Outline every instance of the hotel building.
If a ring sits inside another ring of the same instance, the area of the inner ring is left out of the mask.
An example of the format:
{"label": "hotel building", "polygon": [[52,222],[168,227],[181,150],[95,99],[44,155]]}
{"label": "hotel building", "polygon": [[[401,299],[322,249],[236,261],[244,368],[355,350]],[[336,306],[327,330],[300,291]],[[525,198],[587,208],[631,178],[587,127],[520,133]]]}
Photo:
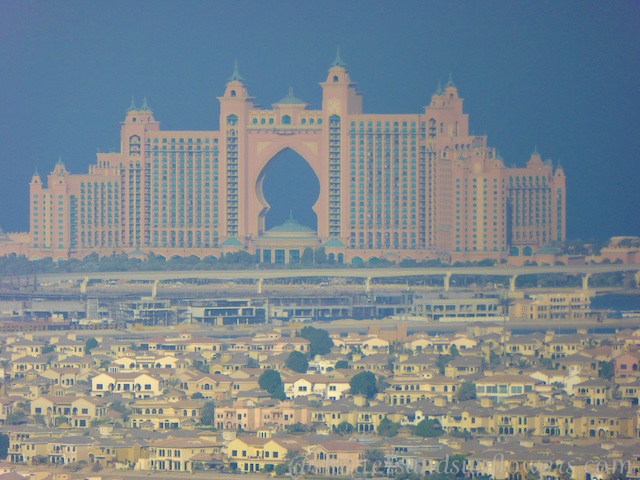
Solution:
{"label": "hotel building", "polygon": [[[220,98],[220,131],[163,131],[146,101],[139,108],[132,103],[122,123],[119,152],[99,153],[86,174],[71,174],[60,161],[44,181],[36,172],[30,183],[30,257],[78,258],[94,252],[102,254],[152,252],[166,256],[215,255],[244,250],[256,255],[260,262],[298,262],[305,248],[324,246],[331,259],[340,262],[365,261],[372,257],[400,260],[405,258],[459,260],[501,259],[509,255],[530,255],[545,245],[566,239],[565,175],[534,151],[525,167],[509,169],[484,136],[470,135],[468,114],[463,112],[463,102],[452,80],[433,94],[421,114],[364,114],[363,99],[338,53],[322,84],[322,107],[315,111],[291,92],[268,108],[257,108],[236,66]],[[309,229],[292,220],[269,231],[264,224],[269,205],[263,192],[263,182],[273,159],[286,148],[295,151],[309,164],[320,182],[320,192],[313,209],[317,217],[317,228]]]}

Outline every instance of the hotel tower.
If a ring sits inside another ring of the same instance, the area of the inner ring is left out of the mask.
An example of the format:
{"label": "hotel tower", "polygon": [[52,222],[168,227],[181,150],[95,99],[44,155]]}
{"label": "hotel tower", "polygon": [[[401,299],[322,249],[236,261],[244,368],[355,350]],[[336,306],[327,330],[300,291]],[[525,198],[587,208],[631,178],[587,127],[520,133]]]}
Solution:
{"label": "hotel tower", "polygon": [[[286,263],[299,261],[305,248],[324,247],[328,256],[336,262],[360,262],[375,257],[398,261],[406,258],[456,260],[502,259],[508,255],[530,255],[546,245],[566,239],[565,173],[534,150],[525,167],[509,169],[484,136],[469,134],[469,120],[456,86],[451,80],[433,94],[421,114],[364,114],[363,100],[338,52],[322,85],[322,106],[315,111],[291,92],[268,108],[257,108],[236,65],[220,98],[220,131],[162,131],[146,101],[139,107],[132,103],[121,125],[120,147],[118,152],[98,153],[87,174],[70,174],[60,161],[44,181],[36,172],[30,182],[30,257],[78,258],[94,252],[102,254],[151,252],[167,256],[220,256],[227,252],[248,251],[261,262]],[[317,217],[317,229],[305,227],[292,220],[268,230],[264,221],[269,208],[262,185],[274,157],[287,148],[297,152],[310,166],[320,182],[320,192],[313,209]]]}

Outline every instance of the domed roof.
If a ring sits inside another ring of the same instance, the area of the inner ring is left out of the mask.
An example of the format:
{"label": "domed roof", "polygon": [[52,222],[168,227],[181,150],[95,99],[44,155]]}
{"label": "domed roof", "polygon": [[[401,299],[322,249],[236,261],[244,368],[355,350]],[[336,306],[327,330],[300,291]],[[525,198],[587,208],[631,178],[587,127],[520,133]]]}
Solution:
{"label": "domed roof", "polygon": [[275,103],[277,105],[282,105],[286,104],[291,105],[307,105],[307,103],[295,96],[293,92],[293,88],[291,87],[290,86],[287,96]]}
{"label": "domed roof", "polygon": [[297,234],[306,233],[315,233],[314,230],[306,226],[302,225],[292,218],[290,218],[282,224],[269,229],[266,233],[299,233]]}

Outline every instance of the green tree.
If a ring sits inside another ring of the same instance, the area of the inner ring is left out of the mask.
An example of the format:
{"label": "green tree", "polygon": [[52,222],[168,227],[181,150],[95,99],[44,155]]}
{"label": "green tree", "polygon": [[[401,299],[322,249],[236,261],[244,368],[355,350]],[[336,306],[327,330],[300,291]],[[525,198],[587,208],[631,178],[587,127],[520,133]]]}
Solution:
{"label": "green tree", "polygon": [[462,402],[463,401],[472,400],[476,399],[476,391],[475,384],[470,381],[464,381],[459,387],[457,393],[457,397],[458,401]]}
{"label": "green tree", "polygon": [[35,414],[33,418],[34,418],[34,422],[38,425],[46,425],[46,420],[43,414]]}
{"label": "green tree", "polygon": [[369,472],[372,471],[380,473],[383,469],[385,464],[385,454],[382,450],[378,449],[367,449],[365,452],[365,458],[366,462],[364,466],[365,471]]}
{"label": "green tree", "polygon": [[321,265],[327,263],[327,257],[326,252],[324,247],[319,247],[319,248],[315,250],[315,252],[314,259],[316,264]]}
{"label": "green tree", "polygon": [[362,394],[369,398],[373,398],[378,392],[376,385],[376,376],[372,372],[367,371],[356,374],[350,381],[351,394]]}
{"label": "green tree", "polygon": [[456,455],[448,456],[446,459],[440,460],[439,466],[437,471],[442,472],[446,472],[444,475],[450,479],[460,479],[464,478],[467,471],[466,464],[467,466],[467,458],[460,454],[454,454]]}
{"label": "green tree", "polygon": [[206,401],[201,410],[200,423],[204,425],[210,426],[214,426],[215,416],[215,402],[211,401]]}
{"label": "green tree", "polygon": [[0,433],[0,459],[4,459],[3,460],[7,457],[8,451],[10,444],[10,440],[8,435],[3,433]]}
{"label": "green tree", "polygon": [[[301,455],[299,451],[294,449],[290,449],[292,450],[288,450],[284,460],[286,462],[276,465],[275,472],[277,476],[284,476],[290,473],[294,474],[295,472],[291,472],[290,468],[294,459],[295,459]],[[305,473],[303,472],[297,472],[300,473]]]}
{"label": "green tree", "polygon": [[250,368],[260,368],[260,362],[256,359],[252,357],[249,357],[247,360],[247,367]]}
{"label": "green tree", "polygon": [[354,429],[353,425],[346,421],[342,422],[336,426],[334,426],[334,431],[340,434],[346,434],[351,433]]}
{"label": "green tree", "polygon": [[394,422],[387,417],[383,418],[378,425],[378,429],[377,431],[378,435],[386,437],[393,437],[397,435],[399,431],[400,425],[399,423]]}
{"label": "green tree", "polygon": [[489,362],[491,367],[497,367],[501,366],[502,362],[501,356],[491,350],[490,353],[490,358]]}
{"label": "green tree", "polygon": [[200,360],[195,360],[193,363],[193,367],[197,370],[206,374],[210,373],[210,366],[205,363],[204,361]]}
{"label": "green tree", "polygon": [[539,469],[533,464],[532,464],[528,466],[524,479],[527,480],[540,480],[541,477]]}
{"label": "green tree", "polygon": [[555,477],[559,480],[571,480],[573,472],[568,463],[561,463],[556,466],[555,471],[554,469]]}
{"label": "green tree", "polygon": [[436,366],[440,369],[440,373],[443,374],[445,373],[445,369],[448,363],[453,359],[453,355],[439,355],[437,360],[436,362]]}
{"label": "green tree", "polygon": [[85,351],[88,356],[91,352],[91,350],[99,346],[98,342],[95,338],[91,337],[92,338],[87,339],[85,343]]}
{"label": "green tree", "polygon": [[628,463],[621,464],[620,462],[615,462],[613,470],[609,476],[609,480],[628,480]]}
{"label": "green tree", "polygon": [[600,361],[598,364],[598,376],[603,379],[610,380],[614,377],[615,373],[615,365],[613,360],[609,361]]}
{"label": "green tree", "polygon": [[414,435],[423,437],[428,438],[432,438],[440,436],[444,434],[444,431],[441,429],[440,424],[436,421],[428,419],[424,419],[416,425],[413,430]]}
{"label": "green tree", "polygon": [[5,424],[10,425],[18,425],[23,424],[27,422],[27,416],[25,412],[20,410],[14,412],[7,415],[5,422]]}
{"label": "green tree", "polygon": [[338,360],[335,365],[335,369],[347,369],[349,368],[349,364],[347,360]]}
{"label": "green tree", "polygon": [[289,463],[282,463],[275,466],[275,472],[277,476],[284,476],[288,474],[290,466]]}
{"label": "green tree", "polygon": [[309,367],[309,363],[306,356],[302,352],[296,351],[292,351],[286,361],[285,364],[286,367],[296,372],[301,373],[306,373]]}
{"label": "green tree", "polygon": [[382,392],[386,390],[390,385],[390,383],[386,381],[386,377],[385,377],[381,375],[377,377],[376,382],[376,388],[378,392]]}
{"label": "green tree", "polygon": [[286,432],[291,434],[296,433],[301,433],[308,432],[309,430],[308,426],[300,422],[296,422],[298,423],[287,425],[285,428]]}
{"label": "green tree", "polygon": [[122,401],[118,400],[111,404],[110,408],[115,411],[121,414],[123,422],[127,422],[128,420],[128,416],[131,412],[129,408],[122,402]]}
{"label": "green tree", "polygon": [[263,372],[259,378],[259,385],[262,390],[266,391],[271,394],[273,398],[282,400],[286,398],[284,391],[284,387],[282,381],[280,373],[277,370],[269,369]]}
{"label": "green tree", "polygon": [[554,367],[552,359],[548,358],[541,358],[538,360],[538,364],[542,367],[546,369],[555,369],[552,367]]}
{"label": "green tree", "polygon": [[60,416],[55,417],[54,422],[54,426],[57,427],[58,427],[63,424],[68,423],[69,423],[69,418],[65,416],[62,415]]}
{"label": "green tree", "polygon": [[317,355],[324,355],[330,352],[334,344],[327,331],[323,329],[319,329],[311,326],[306,326],[300,331],[299,336],[310,341],[310,346],[309,357],[313,358]]}
{"label": "green tree", "polygon": [[302,256],[301,257],[301,264],[305,265],[309,265],[313,264],[314,260],[314,253],[312,248],[308,247],[306,247],[303,252]]}

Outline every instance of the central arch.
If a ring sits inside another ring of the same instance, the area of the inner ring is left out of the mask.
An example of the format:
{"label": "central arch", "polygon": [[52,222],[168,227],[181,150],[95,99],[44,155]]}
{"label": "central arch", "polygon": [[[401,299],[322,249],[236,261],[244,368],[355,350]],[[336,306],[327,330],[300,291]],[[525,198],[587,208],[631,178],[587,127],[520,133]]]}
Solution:
{"label": "central arch", "polygon": [[302,132],[274,131],[259,133],[250,132],[249,137],[245,175],[247,188],[246,193],[246,203],[240,203],[240,209],[244,219],[240,233],[250,242],[264,234],[266,230],[265,220],[269,205],[264,195],[263,186],[264,179],[268,174],[271,163],[282,151],[291,150],[301,157],[312,169],[320,184],[319,196],[312,209],[317,218],[317,235],[321,238],[328,236],[328,179],[329,171],[322,144],[322,131],[312,132]]}
{"label": "central arch", "polygon": [[262,233],[267,230],[286,221],[290,214],[300,223],[316,231],[318,230],[318,219],[314,207],[317,203],[320,195],[320,180],[308,161],[301,155],[291,148],[287,147],[279,151],[265,164],[256,181],[256,194],[262,207],[258,215],[258,231]]}
{"label": "central arch", "polygon": [[317,233],[322,236],[327,224],[325,203],[326,189],[323,183],[327,173],[325,163],[321,161],[321,157],[318,139],[311,135],[291,136],[286,137],[274,135],[262,139],[253,146],[252,160],[248,165],[248,185],[250,185],[248,211],[246,228],[249,236],[261,236],[266,230],[266,215],[269,210],[270,206],[264,194],[264,180],[273,164],[279,160],[280,154],[287,155],[291,152],[311,168],[319,184],[319,195],[312,207],[317,219]]}

